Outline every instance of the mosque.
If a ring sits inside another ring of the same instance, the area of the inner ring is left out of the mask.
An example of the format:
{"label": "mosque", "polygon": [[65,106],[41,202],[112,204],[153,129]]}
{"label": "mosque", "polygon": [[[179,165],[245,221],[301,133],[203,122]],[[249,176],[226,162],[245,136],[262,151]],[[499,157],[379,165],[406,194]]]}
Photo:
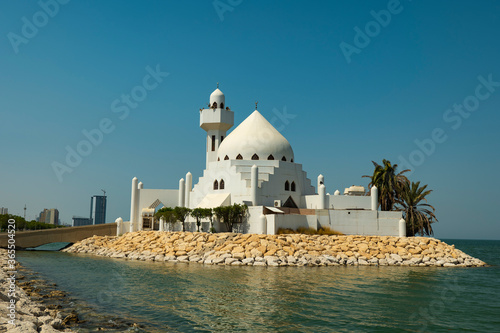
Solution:
{"label": "mosque", "polygon": [[[326,192],[325,177],[319,174],[315,188],[300,164],[295,162],[294,152],[289,142],[257,109],[227,135],[227,131],[234,125],[234,112],[227,106],[223,92],[218,87],[210,96],[208,108],[200,109],[200,127],[206,131],[206,166],[202,176],[194,186],[191,172],[187,173],[185,179],[180,179],[178,189],[148,189],[136,178],[132,179],[130,221],[124,223],[121,218],[117,218],[118,233],[147,229],[165,230],[166,224],[153,218],[157,209],[163,206],[171,207],[210,208],[238,203],[248,205],[248,213],[244,222],[238,223],[233,231],[242,233],[275,234],[279,228],[288,228],[295,229],[299,227],[314,228],[327,227],[346,234],[400,236],[406,232],[401,212],[391,211],[378,211],[378,191],[374,186],[367,194],[363,186],[353,186],[345,189],[342,195],[337,189],[333,195]],[[187,219],[186,230],[196,231],[195,219]],[[227,231],[223,223],[215,220],[214,227],[217,231]],[[208,231],[211,223],[207,220],[202,222],[202,230]]]}

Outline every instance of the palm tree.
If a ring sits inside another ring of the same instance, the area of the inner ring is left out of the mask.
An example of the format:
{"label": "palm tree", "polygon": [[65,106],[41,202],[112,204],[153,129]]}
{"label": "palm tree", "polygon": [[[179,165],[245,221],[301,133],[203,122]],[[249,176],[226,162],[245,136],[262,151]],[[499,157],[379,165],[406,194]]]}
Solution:
{"label": "palm tree", "polygon": [[380,165],[373,161],[375,168],[372,176],[366,175],[362,176],[372,179],[368,187],[376,186],[378,189],[378,201],[382,211],[388,211],[392,210],[399,197],[399,194],[402,187],[409,182],[404,173],[410,171],[409,168],[398,173],[397,170],[398,165],[396,164],[392,165],[390,161],[383,159],[383,165]]}
{"label": "palm tree", "polygon": [[403,217],[406,221],[407,236],[414,236],[417,234],[432,236],[433,232],[431,224],[438,221],[434,213],[436,209],[423,201],[427,202],[426,196],[430,194],[433,190],[426,190],[427,185],[420,187],[420,182],[413,183],[412,181],[411,186],[408,182],[404,184],[399,196],[398,203],[401,207],[400,208],[403,212]]}

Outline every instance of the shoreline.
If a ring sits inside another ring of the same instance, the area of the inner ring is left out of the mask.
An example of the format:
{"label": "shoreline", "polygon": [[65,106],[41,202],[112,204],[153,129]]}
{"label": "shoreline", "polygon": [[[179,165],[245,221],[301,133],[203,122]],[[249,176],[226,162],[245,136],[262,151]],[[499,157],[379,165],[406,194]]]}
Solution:
{"label": "shoreline", "polygon": [[320,235],[290,234],[276,235],[241,234],[235,233],[170,232],[156,231],[139,231],[117,236],[94,236],[76,243],[61,251],[71,253],[85,253],[113,258],[137,260],[197,263],[212,265],[225,265],[270,266],[274,267],[289,266],[415,266],[424,267],[482,267],[488,264],[436,238],[416,237]]}
{"label": "shoreline", "polygon": [[[0,306],[8,311],[0,312],[0,331],[29,333],[34,332],[52,333],[67,332],[76,332],[66,326],[66,322],[70,321],[68,316],[64,318],[61,311],[57,310],[57,307],[47,306],[43,302],[32,299],[29,294],[33,293],[39,296],[38,291],[42,290],[38,288],[31,288],[32,284],[41,282],[41,280],[25,280],[25,275],[19,274],[25,269],[16,261],[15,270],[11,273],[7,260],[7,249],[0,249],[0,259],[1,263],[0,278],[1,287],[0,296]],[[61,291],[53,290],[45,297],[52,297],[55,299],[66,296]],[[15,278],[15,290],[12,294],[11,283],[12,274]],[[15,317],[14,324],[8,322],[13,319],[8,315],[12,313]],[[9,308],[10,304],[15,304],[15,308]]]}

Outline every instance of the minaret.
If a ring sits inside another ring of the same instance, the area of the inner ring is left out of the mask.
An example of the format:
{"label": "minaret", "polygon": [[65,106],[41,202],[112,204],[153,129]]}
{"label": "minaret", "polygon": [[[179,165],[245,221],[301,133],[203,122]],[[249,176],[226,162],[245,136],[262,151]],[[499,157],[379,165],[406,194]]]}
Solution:
{"label": "minaret", "polygon": [[206,167],[208,170],[209,163],[212,162],[217,161],[217,154],[219,146],[226,135],[226,131],[232,127],[234,123],[234,112],[227,108],[225,102],[225,96],[219,88],[217,83],[217,88],[210,96],[209,108],[204,109],[200,109],[200,127],[206,131],[207,131],[206,160]]}

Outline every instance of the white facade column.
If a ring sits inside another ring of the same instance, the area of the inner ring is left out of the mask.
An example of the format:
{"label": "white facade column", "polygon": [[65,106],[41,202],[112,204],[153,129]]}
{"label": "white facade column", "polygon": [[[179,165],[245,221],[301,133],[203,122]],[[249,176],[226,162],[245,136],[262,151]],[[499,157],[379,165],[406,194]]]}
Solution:
{"label": "white facade column", "polygon": [[119,236],[123,234],[124,233],[123,226],[123,219],[120,217],[116,219],[115,222],[117,225],[117,236]]}
{"label": "white facade column", "polygon": [[253,207],[258,205],[257,193],[258,189],[258,167],[255,165],[253,165],[251,169],[251,199]]}
{"label": "white facade column", "polygon": [[164,223],[165,223],[163,219],[164,218],[160,218],[159,223],[159,231],[165,231],[164,228]]}
{"label": "white facade column", "polygon": [[319,202],[318,209],[325,209],[326,205],[326,188],[323,183],[319,187],[318,196],[319,194]]}
{"label": "white facade column", "polygon": [[182,177],[179,182],[179,188],[178,205],[180,207],[184,207],[185,205],[185,181]]}
{"label": "white facade column", "polygon": [[185,188],[185,202],[184,200],[185,207],[189,207],[190,203],[190,195],[192,188],[192,175],[189,171],[186,175]]}
{"label": "white facade column", "polygon": [[371,191],[371,210],[376,211],[378,210],[378,189],[376,186],[372,186]]}
{"label": "white facade column", "polygon": [[406,237],[406,222],[403,218],[399,220],[399,237]]}
{"label": "white facade column", "polygon": [[141,182],[138,183],[138,188],[139,190],[143,189],[143,183]]}
{"label": "white facade column", "polygon": [[131,201],[130,222],[130,232],[134,232],[135,231],[134,226],[136,224],[137,212],[138,207],[137,209],[138,185],[138,180],[135,176],[132,180],[131,193]]}
{"label": "white facade column", "polygon": [[319,193],[319,189],[322,184],[324,184],[324,177],[321,173],[317,178],[317,185],[318,195]]}
{"label": "white facade column", "polygon": [[263,214],[261,214],[259,218],[261,233],[262,234],[267,234],[267,220],[265,215]]}

